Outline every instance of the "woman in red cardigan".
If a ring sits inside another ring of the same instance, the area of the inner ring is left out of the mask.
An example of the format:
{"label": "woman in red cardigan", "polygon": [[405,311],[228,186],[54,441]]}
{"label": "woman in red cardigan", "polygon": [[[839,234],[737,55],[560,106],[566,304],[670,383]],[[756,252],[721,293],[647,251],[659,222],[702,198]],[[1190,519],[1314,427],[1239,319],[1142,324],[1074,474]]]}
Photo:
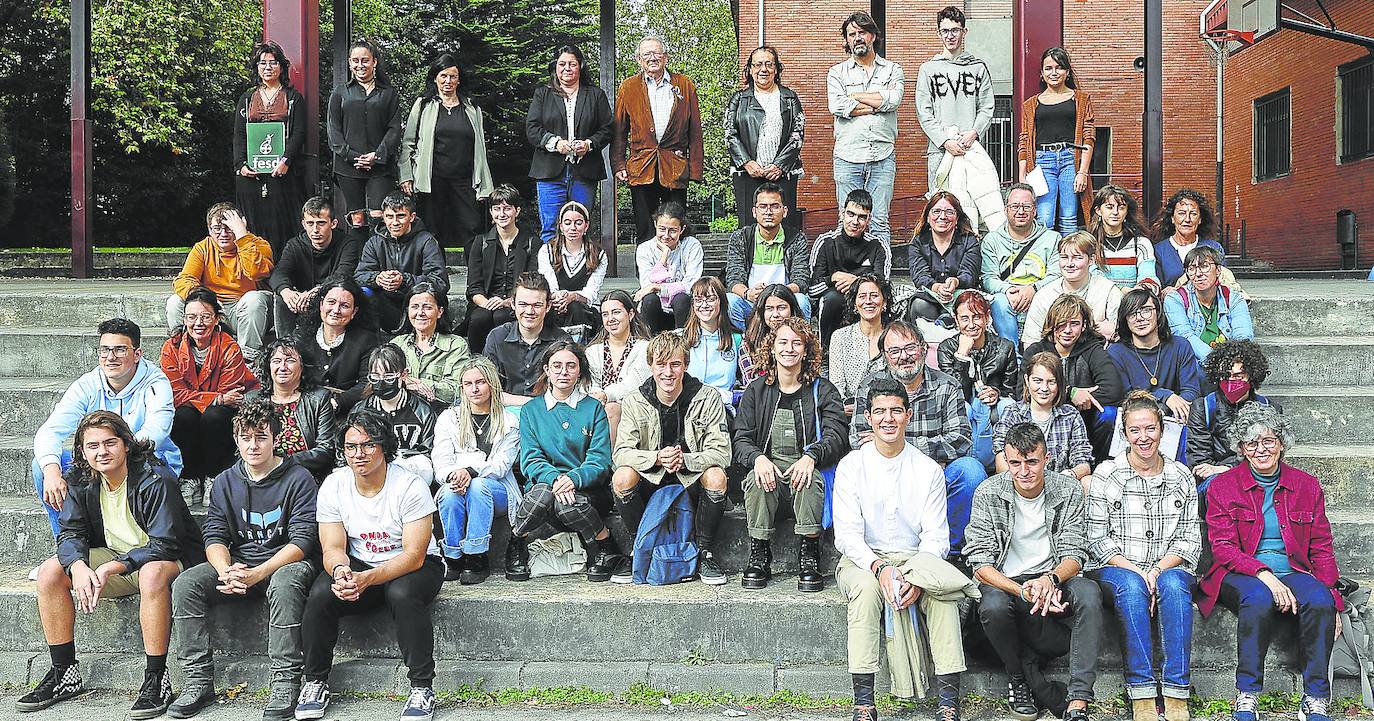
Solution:
{"label": "woman in red cardigan", "polygon": [[186,298],[184,322],[162,346],[160,364],[172,387],[175,410],[171,439],[182,452],[184,461],[183,478],[212,478],[230,466],[234,460],[235,446],[232,437],[232,419],[246,392],[258,388],[258,381],[246,365],[239,344],[219,326],[222,308],[214,293],[204,288],[196,288]]}
{"label": "woman in red cardigan", "polygon": [[1345,604],[1335,587],[1339,577],[1322,487],[1316,478],[1282,462],[1283,452],[1294,443],[1286,421],[1272,407],[1250,402],[1240,408],[1230,434],[1232,445],[1245,461],[1213,479],[1208,492],[1206,519],[1213,552],[1213,563],[1200,585],[1199,609],[1206,617],[1218,601],[1237,613],[1237,692],[1233,716],[1236,721],[1256,721],[1257,696],[1262,692],[1264,663],[1274,626],[1279,619],[1292,618],[1298,623],[1295,639],[1304,681],[1299,717],[1311,721],[1330,721],[1326,713],[1331,691],[1327,674],[1334,640],[1339,631],[1337,613]]}

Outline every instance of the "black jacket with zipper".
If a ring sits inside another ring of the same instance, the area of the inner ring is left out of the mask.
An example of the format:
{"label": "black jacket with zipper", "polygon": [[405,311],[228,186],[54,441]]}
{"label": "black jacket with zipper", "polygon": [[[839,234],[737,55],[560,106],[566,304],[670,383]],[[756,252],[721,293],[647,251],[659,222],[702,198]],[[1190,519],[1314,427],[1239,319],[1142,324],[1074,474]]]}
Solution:
{"label": "black jacket with zipper", "polygon": [[[336,444],[337,428],[336,413],[330,401],[330,392],[322,387],[309,390],[302,390],[293,415],[307,446],[307,450],[292,455],[297,463],[311,472],[318,483],[336,467]],[[271,387],[266,387],[246,394],[246,400],[263,400],[271,402]],[[314,344],[313,338],[309,343]]]}
{"label": "black jacket with zipper", "polygon": [[960,334],[943,340],[937,348],[937,362],[938,368],[958,380],[961,384],[966,401],[971,401],[975,394],[975,380],[996,389],[1001,398],[1021,399],[1015,392],[1020,381],[1019,365],[1014,344],[989,331],[985,335],[985,343],[983,348],[972,351],[970,357],[972,363],[955,358],[959,346]]}
{"label": "black jacket with zipper", "polygon": [[[848,451],[848,423],[844,411],[844,400],[831,382],[824,378],[818,378],[814,391],[811,384],[803,384],[800,391],[802,413],[794,415],[797,436],[804,448],[810,446],[804,453],[813,457],[817,469],[834,467]],[[766,455],[773,418],[783,395],[777,383],[768,383],[766,376],[751,382],[742,395],[733,426],[733,461],[749,470],[760,455]],[[818,406],[820,418],[820,439],[816,434]]]}
{"label": "black jacket with zipper", "polygon": [[[150,454],[146,461],[130,463],[124,489],[128,496],[130,510],[136,523],[148,537],[148,543],[115,558],[132,573],[148,563],[158,561],[180,561],[186,569],[205,560],[202,531],[185,504],[176,474]],[[65,475],[70,490],[59,516],[59,530],[56,542],[56,556],[69,575],[72,564],[79,560],[89,563],[91,548],[107,547],[100,501],[100,481],[92,482],[74,467]]]}

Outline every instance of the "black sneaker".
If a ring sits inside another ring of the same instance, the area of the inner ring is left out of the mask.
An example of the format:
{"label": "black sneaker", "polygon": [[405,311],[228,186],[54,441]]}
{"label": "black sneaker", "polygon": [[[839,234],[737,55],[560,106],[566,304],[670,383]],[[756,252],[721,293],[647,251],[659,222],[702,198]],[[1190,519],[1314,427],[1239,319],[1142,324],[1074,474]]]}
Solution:
{"label": "black sneaker", "polygon": [[520,582],[530,580],[531,574],[529,563],[529,554],[527,542],[519,537],[512,535],[506,548],[505,557],[505,578],[509,581]]}
{"label": "black sneaker", "polygon": [[82,693],[84,689],[77,663],[61,668],[51,667],[35,689],[16,700],[16,710],[20,712],[30,712],[44,709],[56,703],[69,699]]}
{"label": "black sneaker", "polygon": [[296,703],[299,693],[299,683],[284,681],[274,681],[271,686],[270,694],[263,715],[264,721],[289,721],[295,718]]}
{"label": "black sneaker", "polygon": [[700,553],[698,559],[698,576],[702,583],[709,585],[723,585],[727,583],[727,575],[717,561],[713,551],[705,550]]}
{"label": "black sneaker", "polygon": [[173,700],[173,691],[170,675],[167,670],[155,672],[145,672],[145,679],[137,697],[130,710],[129,717],[136,720],[151,719],[163,715]]}
{"label": "black sneaker", "polygon": [[1063,721],[1089,721],[1089,711],[1085,708],[1074,708],[1072,709],[1068,709],[1063,717]]}
{"label": "black sneaker", "polygon": [[216,698],[213,686],[202,683],[184,687],[176,699],[167,709],[167,715],[172,718],[182,719],[191,718],[198,714],[201,710],[213,704]]}
{"label": "black sneaker", "polygon": [[1007,703],[1011,716],[1019,721],[1034,721],[1039,717],[1040,711],[1035,702],[1030,688],[1024,676],[1017,675],[1008,677],[1008,698]]}
{"label": "black sneaker", "polygon": [[856,705],[853,709],[851,721],[877,721],[878,715],[876,707],[867,705],[861,706]]}
{"label": "black sneaker", "polygon": [[633,583],[633,570],[631,560],[627,557],[621,555],[621,562],[612,570],[612,574],[610,580],[612,583],[624,585]]}
{"label": "black sneaker", "polygon": [[444,582],[459,580],[464,568],[466,557],[456,559],[447,557],[444,557],[445,573]]}
{"label": "black sneaker", "polygon": [[617,570],[628,561],[623,555],[613,550],[608,541],[600,547],[594,557],[590,558],[585,570],[588,582],[605,582],[610,580]]}
{"label": "black sneaker", "polygon": [[490,573],[488,556],[487,552],[479,554],[472,554],[464,557],[466,562],[459,579],[461,585],[472,585],[479,584],[486,580]]}

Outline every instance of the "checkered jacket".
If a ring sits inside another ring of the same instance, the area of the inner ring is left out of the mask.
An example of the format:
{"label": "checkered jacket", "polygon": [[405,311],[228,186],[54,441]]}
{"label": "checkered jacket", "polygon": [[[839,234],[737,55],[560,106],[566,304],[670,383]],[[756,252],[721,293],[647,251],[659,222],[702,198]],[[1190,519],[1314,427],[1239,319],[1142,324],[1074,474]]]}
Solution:
{"label": "checkered jacket", "polygon": [[1094,472],[1088,498],[1087,521],[1088,546],[1091,558],[1089,569],[1104,567],[1115,555],[1122,555],[1143,570],[1155,565],[1166,555],[1176,555],[1183,559],[1182,568],[1195,574],[1201,548],[1200,522],[1195,482],[1189,469],[1176,461],[1166,459],[1162,474],[1152,479],[1142,478],[1123,456],[1102,462]]}
{"label": "checkered jacket", "polygon": [[[943,465],[968,455],[971,450],[971,428],[961,386],[952,376],[927,365],[922,383],[915,396],[910,397],[913,416],[906,430],[907,441],[929,457]],[[892,378],[890,372],[884,367],[864,379],[854,399],[855,409],[850,428],[850,447],[856,449],[860,446],[859,435],[872,430],[866,416],[869,386],[876,378]],[[880,356],[873,362],[884,363]]]}
{"label": "checkered jacket", "polygon": [[[990,565],[1002,570],[1009,548],[1015,514],[1015,487],[1008,471],[987,479],[978,488],[973,497],[969,523],[966,529],[963,553],[970,568],[974,570]],[[1081,483],[1073,477],[1053,472],[1045,472],[1045,521],[1048,527],[1052,559],[1056,566],[1070,557],[1085,566],[1088,559],[1085,537],[1084,500]]]}

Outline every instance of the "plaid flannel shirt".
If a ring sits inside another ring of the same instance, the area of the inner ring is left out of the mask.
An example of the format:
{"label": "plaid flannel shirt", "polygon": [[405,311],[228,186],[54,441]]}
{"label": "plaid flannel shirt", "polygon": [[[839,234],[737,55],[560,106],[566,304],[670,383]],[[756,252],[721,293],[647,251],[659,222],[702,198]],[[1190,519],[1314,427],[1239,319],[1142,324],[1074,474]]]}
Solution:
{"label": "plaid flannel shirt", "polygon": [[1152,480],[1140,477],[1124,456],[1102,462],[1095,471],[1089,492],[1087,514],[1087,537],[1092,569],[1104,567],[1118,553],[1142,569],[1156,565],[1165,555],[1176,555],[1183,559],[1182,568],[1195,574],[1201,550],[1200,522],[1195,482],[1189,469],[1176,461],[1166,459],[1163,472]]}
{"label": "plaid flannel shirt", "polygon": [[[961,386],[952,376],[928,366],[923,369],[924,376],[921,386],[914,395],[909,395],[913,416],[906,430],[907,441],[929,457],[943,465],[968,455],[971,450],[971,428]],[[865,415],[868,405],[868,389],[875,378],[893,378],[888,369],[884,368],[865,377],[854,399],[855,411],[851,420],[850,447],[856,449],[860,446],[859,435],[872,430]],[[881,356],[874,362],[883,363]]]}
{"label": "plaid flannel shirt", "polygon": [[[989,478],[976,490],[973,498],[963,551],[967,563],[972,570],[991,565],[1000,570],[1004,567],[1014,528],[1016,489],[1008,471]],[[1086,566],[1087,556],[1085,543],[1084,498],[1080,482],[1072,477],[1053,472],[1044,472],[1045,522],[1048,527],[1052,559],[1056,566],[1068,559],[1073,559]]]}
{"label": "plaid flannel shirt", "polygon": [[[1072,405],[1064,404],[1055,407],[1051,418],[1049,431],[1046,435],[1047,461],[1047,470],[1064,473],[1071,473],[1072,468],[1080,464],[1092,465],[1092,452],[1091,443],[1081,413]],[[1006,434],[1012,426],[1022,423],[1033,423],[1030,406],[1026,401],[1018,401],[1004,409],[994,427],[992,447],[995,454],[1004,451]]]}

